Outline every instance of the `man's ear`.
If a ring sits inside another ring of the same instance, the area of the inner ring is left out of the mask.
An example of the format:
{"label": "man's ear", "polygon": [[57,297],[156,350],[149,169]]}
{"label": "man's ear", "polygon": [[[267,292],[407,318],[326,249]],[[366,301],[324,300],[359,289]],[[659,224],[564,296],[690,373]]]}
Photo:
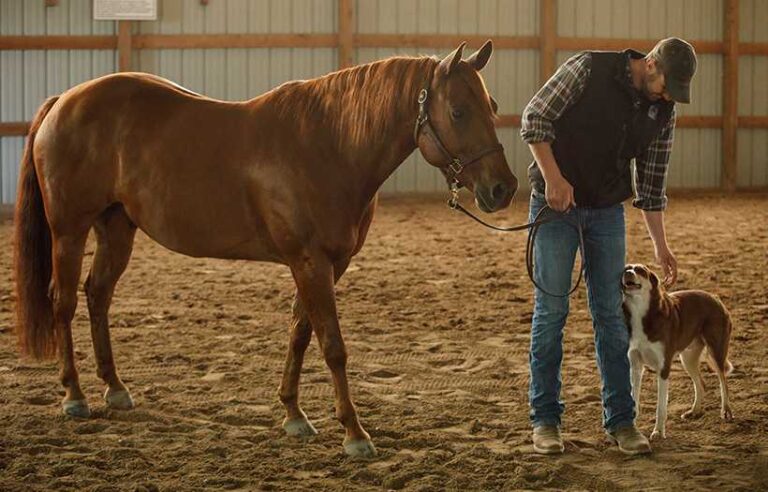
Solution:
{"label": "man's ear", "polygon": [[651,73],[657,73],[659,72],[658,65],[657,61],[651,58],[646,58],[646,67],[648,72]]}

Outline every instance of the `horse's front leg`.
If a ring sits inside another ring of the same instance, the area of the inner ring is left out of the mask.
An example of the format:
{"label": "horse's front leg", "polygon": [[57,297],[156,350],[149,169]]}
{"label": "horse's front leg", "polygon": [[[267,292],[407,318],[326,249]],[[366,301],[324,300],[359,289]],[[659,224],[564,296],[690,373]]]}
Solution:
{"label": "horse's front leg", "polygon": [[312,328],[316,334],[326,362],[331,372],[335,388],[336,406],[336,414],[338,419],[346,429],[346,437],[344,441],[344,450],[348,455],[358,457],[367,457],[375,455],[376,451],[368,433],[360,425],[356,411],[350,397],[346,371],[347,353],[339,326],[335,301],[334,284],[335,276],[333,263],[322,255],[307,254],[291,263],[291,269],[297,285],[299,295],[309,318]]}

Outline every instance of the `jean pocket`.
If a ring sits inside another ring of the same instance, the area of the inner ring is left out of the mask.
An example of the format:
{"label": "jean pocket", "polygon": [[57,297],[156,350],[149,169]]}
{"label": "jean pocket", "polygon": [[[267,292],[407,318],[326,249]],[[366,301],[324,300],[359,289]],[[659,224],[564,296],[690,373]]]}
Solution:
{"label": "jean pocket", "polygon": [[531,194],[529,206],[529,221],[532,221],[533,219],[545,205],[547,205],[546,199],[544,195],[539,193],[535,191],[532,191]]}

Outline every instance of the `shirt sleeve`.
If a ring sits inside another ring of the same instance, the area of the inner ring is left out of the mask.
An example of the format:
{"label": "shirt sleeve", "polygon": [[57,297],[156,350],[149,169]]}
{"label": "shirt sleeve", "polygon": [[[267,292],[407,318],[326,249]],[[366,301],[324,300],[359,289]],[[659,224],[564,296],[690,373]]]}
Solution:
{"label": "shirt sleeve", "polygon": [[551,142],[555,140],[553,122],[559,119],[565,111],[579,99],[583,92],[591,72],[591,54],[587,52],[582,52],[568,59],[533,97],[524,110],[521,120],[521,137],[526,143]]}
{"label": "shirt sleeve", "polygon": [[636,159],[635,169],[636,196],[633,202],[633,206],[646,211],[662,211],[666,209],[667,202],[666,191],[666,184],[670,157],[673,143],[676,120],[676,112],[673,106],[669,121],[659,134],[653,140],[644,154]]}

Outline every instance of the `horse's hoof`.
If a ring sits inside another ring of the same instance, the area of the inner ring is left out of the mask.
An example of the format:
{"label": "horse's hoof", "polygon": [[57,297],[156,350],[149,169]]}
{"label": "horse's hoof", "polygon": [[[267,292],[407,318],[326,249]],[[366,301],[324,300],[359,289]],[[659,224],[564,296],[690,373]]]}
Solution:
{"label": "horse's hoof", "polygon": [[128,390],[112,390],[108,388],[103,396],[108,408],[118,410],[129,410],[134,408],[135,406],[134,402]]}
{"label": "horse's hoof", "polygon": [[370,439],[353,439],[344,442],[344,452],[351,457],[356,458],[370,458],[376,456],[377,452],[374,445]]}
{"label": "horse's hoof", "polygon": [[310,437],[318,434],[318,432],[311,422],[305,417],[299,417],[301,418],[289,419],[285,419],[283,423],[283,428],[288,436],[303,437]]}
{"label": "horse's hoof", "polygon": [[733,420],[733,416],[732,412],[730,408],[725,409],[721,411],[721,416],[723,420],[727,422],[731,422]]}
{"label": "horse's hoof", "polygon": [[661,440],[666,439],[666,435],[664,431],[661,431],[654,429],[650,436],[650,440],[653,441],[657,441]]}
{"label": "horse's hoof", "polygon": [[79,400],[66,400],[62,402],[62,410],[63,414],[70,417],[81,418],[89,418],[91,414],[90,410],[88,406],[87,400],[83,399]]}

